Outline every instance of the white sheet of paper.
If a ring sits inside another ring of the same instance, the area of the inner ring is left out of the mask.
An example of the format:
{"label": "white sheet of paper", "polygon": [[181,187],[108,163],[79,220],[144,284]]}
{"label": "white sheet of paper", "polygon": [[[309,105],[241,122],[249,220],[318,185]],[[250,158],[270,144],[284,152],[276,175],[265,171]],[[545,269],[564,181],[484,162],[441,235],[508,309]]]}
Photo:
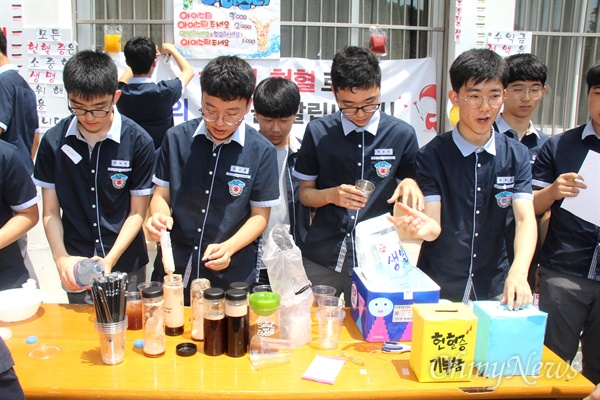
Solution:
{"label": "white sheet of paper", "polygon": [[587,185],[587,189],[581,189],[579,195],[575,197],[569,197],[564,199],[561,208],[565,209],[580,218],[595,225],[600,226],[600,154],[593,151],[589,151],[578,173],[584,179],[584,183]]}
{"label": "white sheet of paper", "polygon": [[315,358],[302,376],[303,379],[311,380],[324,383],[333,384],[335,379],[345,362],[345,359],[324,356],[316,354]]}

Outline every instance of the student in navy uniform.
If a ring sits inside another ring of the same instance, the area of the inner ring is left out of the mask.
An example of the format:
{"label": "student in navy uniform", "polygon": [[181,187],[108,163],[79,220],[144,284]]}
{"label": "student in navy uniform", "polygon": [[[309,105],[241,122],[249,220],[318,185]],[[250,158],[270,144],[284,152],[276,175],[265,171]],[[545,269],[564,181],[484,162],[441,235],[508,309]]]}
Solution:
{"label": "student in navy uniform", "polygon": [[16,147],[0,140],[0,290],[3,290],[20,287],[30,276],[27,269],[17,240],[37,224],[39,218],[39,212],[37,204],[40,199],[37,191],[23,160]]}
{"label": "student in navy uniform", "polygon": [[73,275],[73,266],[83,258],[98,257],[104,265],[107,274],[113,271],[127,272],[129,276],[129,290],[135,291],[138,283],[145,281],[145,267],[148,262],[148,253],[141,228],[145,217],[152,188],[152,177],[154,150],[150,136],[134,122],[117,111],[114,106],[121,93],[117,88],[118,74],[115,64],[107,54],[87,50],[79,52],[69,59],[64,68],[63,77],[71,116],[64,119],[46,133],[41,142],[35,166],[34,179],[42,189],[44,227],[61,280],[71,303],[90,302],[89,295],[76,282]]}
{"label": "student in navy uniform", "polygon": [[[120,113],[132,119],[145,129],[153,139],[155,148],[159,148],[167,130],[174,126],[172,106],[181,98],[185,88],[194,76],[193,68],[171,43],[163,43],[160,53],[154,42],[149,37],[139,36],[128,40],[124,48],[124,54],[128,67],[119,79],[118,90],[121,90],[121,96],[116,104]],[[160,81],[156,83],[151,80],[158,62],[157,57],[162,54],[172,56],[181,72],[178,78]]]}
{"label": "student in navy uniform", "polygon": [[[532,54],[515,54],[504,59],[509,67],[509,77],[506,96],[504,102],[503,111],[496,118],[494,125],[495,130],[519,141],[529,149],[530,162],[533,164],[541,146],[549,137],[536,128],[530,118],[542,99],[546,91],[547,67],[538,57]],[[515,234],[514,219],[510,209],[505,238],[509,263],[514,260],[514,240]],[[529,281],[530,285],[534,290],[537,270],[537,255],[539,246],[538,245],[529,272]],[[542,235],[542,227],[545,233],[546,226],[545,219],[538,219],[538,240]]]}
{"label": "student in navy uniform", "polygon": [[[441,286],[441,297],[454,301],[501,299],[511,309],[518,309],[532,301],[532,294],[526,278],[536,242],[536,225],[531,184],[531,168],[526,147],[514,140],[493,130],[492,125],[503,101],[508,78],[508,67],[500,56],[488,49],[471,49],[459,55],[450,68],[451,89],[449,96],[452,104],[458,107],[460,118],[458,125],[452,130],[436,137],[419,151],[417,158],[417,180],[426,200],[424,213],[399,204],[396,208],[395,217],[389,218],[397,224],[399,231],[423,240],[417,266]],[[504,240],[508,207],[513,209],[516,225],[514,262],[508,262]]]}
{"label": "student in navy uniform", "polygon": [[36,97],[26,80],[19,75],[17,66],[10,63],[7,54],[7,41],[1,29],[0,32],[0,139],[13,144],[17,147],[29,174],[33,173],[33,162],[40,139]]}
{"label": "student in navy uniform", "polygon": [[261,258],[263,248],[266,243],[267,236],[274,226],[279,223],[289,225],[291,234],[296,245],[300,246],[304,240],[310,223],[310,208],[303,205],[300,201],[300,180],[292,176],[301,143],[291,132],[299,107],[301,99],[299,89],[295,83],[284,78],[276,77],[269,77],[260,82],[254,91],[253,102],[260,133],[264,136],[276,147],[279,176],[280,203],[276,206],[271,207],[270,217],[268,223],[267,228],[261,237],[257,262],[260,271],[257,284],[269,284],[266,268]]}
{"label": "student in navy uniform", "polygon": [[[190,281],[197,278],[208,278],[212,286],[227,289],[231,282],[243,281],[251,285],[256,279],[257,240],[266,228],[270,213],[270,207],[279,203],[277,160],[275,148],[266,138],[244,122],[244,116],[249,112],[256,79],[253,70],[247,62],[235,56],[221,56],[210,61],[203,70],[200,80],[202,91],[202,117],[178,125],[168,131],[161,147],[154,179],[155,188],[150,207],[151,215],[146,226],[152,239],[158,241],[163,230],[170,230],[176,273],[183,275],[185,288],[189,288]],[[165,273],[160,251],[156,258],[152,280],[162,281]],[[189,290],[185,290],[185,303],[189,305]]]}
{"label": "student in navy uniform", "polygon": [[[538,215],[551,210],[548,232],[540,254],[540,309],[548,313],[545,344],[560,357],[570,362],[574,359],[580,340],[583,360],[582,374],[595,384],[600,383],[600,347],[597,342],[600,335],[600,227],[562,208],[564,199],[577,196],[588,187],[583,183],[587,176],[578,174],[587,154],[600,153],[600,61],[588,68],[586,76],[588,91],[588,111],[592,118],[588,123],[552,137],[542,146],[533,168],[534,202],[535,210]],[[589,207],[598,207],[598,199],[594,199]]]}
{"label": "student in navy uniform", "polygon": [[21,385],[13,367],[15,363],[12,358],[11,354],[3,339],[0,337],[0,398],[4,399],[17,400],[26,399]]}
{"label": "student in navy uniform", "polygon": [[[380,105],[381,71],[376,56],[367,49],[351,46],[336,53],[331,68],[332,89],[340,111],[312,122],[307,125],[294,173],[301,180],[300,197],[303,204],[316,209],[313,220],[301,249],[307,274],[313,285],[325,284],[336,287],[338,296],[343,292],[348,302],[350,297],[352,269],[357,265],[355,250],[354,231],[357,223],[392,211],[392,204],[400,197],[421,209],[423,197],[414,180],[414,162],[418,147],[415,129],[405,122],[379,111]],[[365,179],[374,183],[375,190],[368,202],[361,191],[354,186],[357,179]]]}
{"label": "student in navy uniform", "polygon": [[[7,39],[0,28],[0,139],[17,146],[18,153],[23,159],[25,168],[29,175],[33,175],[33,162],[39,143],[40,137],[36,98],[35,94],[26,81],[18,72],[17,66],[11,63],[7,56]],[[31,278],[37,280],[36,273],[27,252],[27,235],[23,235],[18,241],[24,262]]]}

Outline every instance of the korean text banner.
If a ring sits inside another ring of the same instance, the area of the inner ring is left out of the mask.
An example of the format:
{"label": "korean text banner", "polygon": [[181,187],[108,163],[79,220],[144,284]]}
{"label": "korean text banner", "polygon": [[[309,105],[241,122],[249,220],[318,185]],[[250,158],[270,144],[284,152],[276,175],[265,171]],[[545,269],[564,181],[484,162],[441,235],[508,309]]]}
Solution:
{"label": "korean text banner", "polygon": [[[380,99],[382,112],[388,113],[406,121],[415,128],[421,146],[437,134],[438,124],[435,72],[435,62],[431,57],[421,59],[380,61],[383,79]],[[300,109],[292,132],[301,139],[306,123],[337,111],[338,107],[331,88],[330,74],[331,60],[314,60],[294,58],[283,58],[279,60],[248,60],[257,75],[257,83],[270,76],[280,76],[294,81],[298,86],[301,93]],[[180,101],[174,108],[175,124],[198,117],[201,106],[201,92],[199,75],[209,60],[190,60],[197,75],[187,87]],[[161,60],[156,71],[156,80],[172,79],[180,73],[177,67],[172,61],[165,65]],[[246,122],[257,127],[253,112],[246,115]]]}
{"label": "korean text banner", "polygon": [[247,59],[278,59],[280,55],[280,0],[174,0],[174,22],[175,44],[185,57],[191,59],[210,59],[223,55],[235,55]]}

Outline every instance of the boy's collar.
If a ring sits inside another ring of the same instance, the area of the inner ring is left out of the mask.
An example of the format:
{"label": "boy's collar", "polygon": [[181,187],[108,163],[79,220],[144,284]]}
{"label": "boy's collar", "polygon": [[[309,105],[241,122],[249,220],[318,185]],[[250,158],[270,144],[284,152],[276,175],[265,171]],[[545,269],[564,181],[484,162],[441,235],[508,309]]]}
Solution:
{"label": "boy's collar", "polygon": [[[501,112],[499,113],[495,120],[498,130],[498,132],[502,133],[506,132],[511,129],[514,130],[506,121],[503,117]],[[525,136],[532,134],[534,134],[539,138],[541,137],[540,136],[538,132],[535,128],[532,121],[529,121],[529,126],[527,131],[525,134]]]}
{"label": "boy's collar", "polygon": [[583,140],[584,139],[588,136],[594,136],[598,139],[600,139],[600,133],[596,133],[591,119],[590,119],[586,125],[582,133],[581,139]]}
{"label": "boy's collar", "polygon": [[495,131],[491,128],[491,135],[489,140],[482,146],[477,146],[469,142],[461,136],[458,130],[456,125],[452,131],[452,138],[454,142],[463,156],[463,157],[467,157],[475,152],[485,151],[492,155],[496,156],[495,137]]}
{"label": "boy's collar", "polygon": [[[236,129],[231,136],[227,138],[223,144],[228,143],[232,141],[237,141],[243,148],[245,141],[245,121],[243,121]],[[193,137],[200,135],[206,136],[209,140],[213,141],[211,136],[207,135],[206,125],[203,118],[195,131]]]}
{"label": "boy's collar", "polygon": [[137,84],[148,83],[152,83],[153,81],[151,78],[147,77],[134,77],[130,78],[128,83],[131,84]]}
{"label": "boy's collar", "polygon": [[0,66],[0,74],[11,70],[18,71],[18,67],[14,64],[5,64],[7,65]]}
{"label": "boy's collar", "polygon": [[380,115],[381,111],[377,110],[367,124],[363,127],[358,127],[345,116],[340,112],[342,124],[343,131],[345,136],[354,131],[360,132],[362,131],[366,131],[370,133],[374,136],[377,134],[379,121],[380,121]]}
{"label": "boy's collar", "polygon": [[[115,105],[113,108],[113,117],[110,128],[106,136],[100,140],[108,139],[112,140],[117,143],[121,143],[120,142],[122,123],[122,118]],[[77,126],[78,122],[77,117],[73,116],[65,136],[74,136],[78,137],[78,128]]]}

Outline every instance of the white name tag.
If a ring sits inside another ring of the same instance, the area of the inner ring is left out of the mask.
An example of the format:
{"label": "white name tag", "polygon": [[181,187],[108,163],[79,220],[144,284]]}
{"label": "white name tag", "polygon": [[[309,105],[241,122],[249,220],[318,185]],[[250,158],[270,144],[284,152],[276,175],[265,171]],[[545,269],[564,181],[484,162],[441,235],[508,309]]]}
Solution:
{"label": "white name tag", "polygon": [[72,160],[74,164],[78,164],[82,159],[82,158],[73,148],[68,145],[64,144],[61,148],[62,151]]}
{"label": "white name tag", "polygon": [[230,171],[235,173],[248,174],[249,172],[249,168],[245,167],[237,166],[233,165],[230,167]]}
{"label": "white name tag", "polygon": [[375,154],[376,156],[389,155],[393,155],[393,149],[389,148],[391,149],[375,149],[374,155]]}
{"label": "white name tag", "polygon": [[128,160],[111,160],[111,166],[114,167],[129,167],[130,165],[130,161]]}
{"label": "white name tag", "polygon": [[502,177],[498,176],[500,177],[497,177],[497,184],[513,184],[514,182],[514,176]]}

